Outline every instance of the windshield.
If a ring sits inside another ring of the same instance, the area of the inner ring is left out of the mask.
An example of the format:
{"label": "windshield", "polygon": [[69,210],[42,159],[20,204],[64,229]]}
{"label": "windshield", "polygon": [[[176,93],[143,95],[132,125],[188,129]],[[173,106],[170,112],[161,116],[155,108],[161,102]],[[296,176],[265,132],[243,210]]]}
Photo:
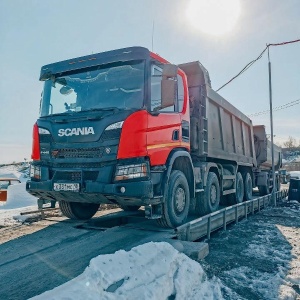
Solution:
{"label": "windshield", "polygon": [[58,77],[53,77],[45,81],[41,105],[40,116],[46,116],[55,114],[70,113],[92,110],[111,108],[126,109],[137,109],[142,108],[144,95],[144,61],[132,61],[124,63],[116,63],[87,70]]}

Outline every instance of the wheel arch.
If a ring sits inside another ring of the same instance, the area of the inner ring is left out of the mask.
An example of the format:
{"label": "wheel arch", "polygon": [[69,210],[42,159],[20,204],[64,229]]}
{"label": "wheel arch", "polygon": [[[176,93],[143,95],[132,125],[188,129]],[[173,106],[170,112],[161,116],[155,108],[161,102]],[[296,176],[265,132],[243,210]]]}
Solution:
{"label": "wheel arch", "polygon": [[207,182],[207,180],[209,172],[214,172],[216,174],[219,181],[219,185],[220,184],[220,180],[221,172],[220,168],[223,168],[220,166],[217,165],[219,164],[213,163],[209,162],[211,163],[207,163],[206,170],[204,176],[204,180],[203,185],[206,186]]}
{"label": "wheel arch", "polygon": [[173,150],[168,157],[166,165],[167,169],[165,177],[163,187],[164,185],[164,191],[169,180],[172,170],[178,170],[182,172],[185,176],[188,182],[189,187],[190,191],[190,196],[191,198],[195,197],[195,179],[193,165],[192,160],[190,155],[187,151],[180,149],[176,150]]}

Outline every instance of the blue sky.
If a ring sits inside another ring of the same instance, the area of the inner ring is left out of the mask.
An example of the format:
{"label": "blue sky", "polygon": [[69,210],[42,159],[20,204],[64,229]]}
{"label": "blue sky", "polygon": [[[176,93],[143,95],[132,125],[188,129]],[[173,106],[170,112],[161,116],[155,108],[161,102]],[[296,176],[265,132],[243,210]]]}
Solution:
{"label": "blue sky", "polygon": [[[41,66],[50,63],[93,53],[130,46],[143,46],[152,49],[152,29],[154,20],[154,51],[173,63],[181,63],[198,60],[208,69],[214,90],[218,88],[241,70],[248,62],[257,57],[267,44],[300,39],[300,0],[294,0],[241,0],[241,14],[235,27],[231,32],[217,37],[206,34],[192,26],[185,12],[188,0],[112,0],[108,1],[96,0],[81,1],[77,0],[64,0],[40,1],[0,0],[0,9],[0,163],[30,157],[32,126],[37,118],[42,84],[38,80]],[[221,95],[246,114],[252,114],[269,108],[267,55],[265,55],[244,74],[220,91]],[[272,67],[273,105],[274,107],[296,100],[300,98],[300,42],[289,45],[270,48]],[[274,129],[275,141],[283,143],[290,135],[300,141],[300,104],[274,113]],[[269,114],[251,118],[254,124],[265,124],[269,133]]]}

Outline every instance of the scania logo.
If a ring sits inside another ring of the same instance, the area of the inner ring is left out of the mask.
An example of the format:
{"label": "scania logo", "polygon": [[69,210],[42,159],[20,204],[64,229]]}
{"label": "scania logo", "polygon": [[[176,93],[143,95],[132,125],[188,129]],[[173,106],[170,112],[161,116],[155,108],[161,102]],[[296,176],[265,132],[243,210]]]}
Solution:
{"label": "scania logo", "polygon": [[80,128],[73,128],[59,129],[58,132],[58,136],[62,137],[65,136],[70,136],[77,135],[75,136],[82,135],[90,135],[90,134],[94,135],[94,128],[92,127],[84,127]]}

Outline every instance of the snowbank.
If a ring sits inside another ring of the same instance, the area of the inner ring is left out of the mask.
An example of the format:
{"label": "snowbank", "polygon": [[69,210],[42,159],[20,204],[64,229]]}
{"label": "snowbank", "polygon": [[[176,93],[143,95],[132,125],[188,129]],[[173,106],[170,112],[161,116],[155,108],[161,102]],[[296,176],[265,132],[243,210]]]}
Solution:
{"label": "snowbank", "polygon": [[192,260],[185,255],[180,253],[167,243],[155,243],[151,242],[134,248],[128,252],[121,250],[113,254],[101,255],[91,260],[90,264],[82,274],[70,281],[50,291],[44,293],[31,299],[56,299],[70,299],[74,300],[85,299],[155,299],[185,299],[223,299],[221,292],[221,283],[216,279],[208,280],[205,273],[202,268],[197,262]]}

